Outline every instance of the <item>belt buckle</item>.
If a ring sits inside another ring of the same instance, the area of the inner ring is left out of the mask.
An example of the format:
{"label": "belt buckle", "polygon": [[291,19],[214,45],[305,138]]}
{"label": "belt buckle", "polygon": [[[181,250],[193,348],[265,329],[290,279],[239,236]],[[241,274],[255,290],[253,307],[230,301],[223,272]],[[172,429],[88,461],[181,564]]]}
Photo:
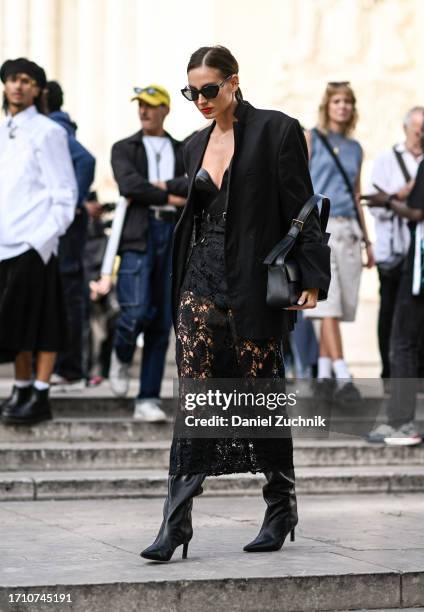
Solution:
{"label": "belt buckle", "polygon": [[298,227],[299,231],[302,231],[304,223],[298,219],[294,218],[292,221],[292,226]]}

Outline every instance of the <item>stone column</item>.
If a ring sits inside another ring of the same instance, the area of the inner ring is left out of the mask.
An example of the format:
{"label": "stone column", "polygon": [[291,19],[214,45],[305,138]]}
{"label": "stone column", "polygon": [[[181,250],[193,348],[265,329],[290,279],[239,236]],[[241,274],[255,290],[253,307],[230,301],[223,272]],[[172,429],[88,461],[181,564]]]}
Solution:
{"label": "stone column", "polygon": [[28,0],[1,0],[0,4],[1,12],[1,21],[0,54],[3,59],[13,59],[20,56],[27,55],[29,50],[29,35],[28,28],[29,24],[28,11]]}
{"label": "stone column", "polygon": [[30,58],[40,64],[46,71],[49,80],[58,78],[58,42],[60,42],[60,30],[57,18],[58,8],[59,4],[57,0],[29,0],[28,8],[29,36],[28,54]]}

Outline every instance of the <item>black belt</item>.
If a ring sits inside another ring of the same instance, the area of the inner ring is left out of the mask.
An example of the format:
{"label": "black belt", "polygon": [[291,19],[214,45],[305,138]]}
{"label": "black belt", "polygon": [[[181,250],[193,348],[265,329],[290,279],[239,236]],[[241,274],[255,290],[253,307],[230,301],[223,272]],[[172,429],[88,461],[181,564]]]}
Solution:
{"label": "black belt", "polygon": [[177,215],[176,211],[166,210],[154,209],[150,209],[149,212],[155,219],[165,221],[172,221],[176,219]]}

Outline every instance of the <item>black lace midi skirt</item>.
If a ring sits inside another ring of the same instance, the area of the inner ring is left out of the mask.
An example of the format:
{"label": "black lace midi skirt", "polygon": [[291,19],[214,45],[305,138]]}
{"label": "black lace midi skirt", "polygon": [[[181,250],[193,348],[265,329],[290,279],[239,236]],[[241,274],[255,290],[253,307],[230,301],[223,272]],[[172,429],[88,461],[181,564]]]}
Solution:
{"label": "black lace midi skirt", "polygon": [[[181,296],[177,326],[176,354],[179,379],[232,378],[282,378],[284,371],[280,341],[271,338],[260,342],[237,338],[231,309],[219,307],[210,300],[191,291],[184,291]],[[242,472],[263,472],[275,469],[283,471],[293,467],[293,447],[291,437],[275,438],[186,438],[174,435],[170,455],[169,474],[186,474],[203,473],[209,475],[215,475]]]}

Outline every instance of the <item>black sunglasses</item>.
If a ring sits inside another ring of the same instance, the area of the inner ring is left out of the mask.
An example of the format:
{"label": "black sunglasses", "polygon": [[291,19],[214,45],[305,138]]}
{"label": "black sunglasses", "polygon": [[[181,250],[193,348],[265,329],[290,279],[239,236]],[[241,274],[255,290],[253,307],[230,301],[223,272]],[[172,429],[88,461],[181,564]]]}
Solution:
{"label": "black sunglasses", "polygon": [[222,82],[218,84],[214,84],[206,85],[199,90],[191,86],[187,86],[181,90],[182,95],[188,100],[193,102],[198,100],[200,93],[205,99],[209,100],[217,97],[220,89],[233,75],[228,75]]}

